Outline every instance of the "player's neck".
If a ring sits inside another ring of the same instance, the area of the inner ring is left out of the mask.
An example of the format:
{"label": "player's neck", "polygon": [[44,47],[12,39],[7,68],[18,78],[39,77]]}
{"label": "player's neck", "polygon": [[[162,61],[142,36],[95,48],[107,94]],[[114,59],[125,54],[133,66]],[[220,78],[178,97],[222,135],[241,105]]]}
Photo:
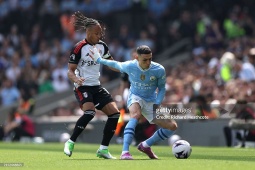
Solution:
{"label": "player's neck", "polygon": [[88,39],[86,37],[85,40],[88,44],[92,45],[96,45],[90,42],[92,41]]}

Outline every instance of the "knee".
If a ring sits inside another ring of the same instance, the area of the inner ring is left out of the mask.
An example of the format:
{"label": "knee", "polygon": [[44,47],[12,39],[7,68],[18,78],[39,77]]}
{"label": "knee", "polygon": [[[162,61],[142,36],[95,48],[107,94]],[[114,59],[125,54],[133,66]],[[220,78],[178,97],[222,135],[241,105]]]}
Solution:
{"label": "knee", "polygon": [[177,130],[178,126],[176,122],[171,122],[169,125],[168,129],[172,131],[173,131]]}
{"label": "knee", "polygon": [[133,118],[139,120],[141,116],[141,114],[137,113],[130,113],[130,118]]}
{"label": "knee", "polygon": [[113,113],[109,115],[108,114],[108,118],[115,118],[119,119],[120,115],[120,112],[115,112],[117,113]]}

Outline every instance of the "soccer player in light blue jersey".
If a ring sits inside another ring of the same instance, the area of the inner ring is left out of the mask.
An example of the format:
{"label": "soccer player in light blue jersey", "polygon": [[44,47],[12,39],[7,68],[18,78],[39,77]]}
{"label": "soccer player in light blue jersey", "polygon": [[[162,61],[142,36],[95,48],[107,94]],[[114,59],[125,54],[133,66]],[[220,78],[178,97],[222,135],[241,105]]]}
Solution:
{"label": "soccer player in light blue jersey", "polygon": [[102,55],[95,46],[91,51],[90,57],[98,63],[103,64],[116,69],[129,75],[129,79],[131,84],[130,91],[127,103],[128,108],[130,112],[130,119],[126,126],[124,130],[124,140],[122,153],[120,159],[125,160],[132,160],[133,158],[129,151],[129,147],[132,141],[135,132],[135,128],[138,122],[139,118],[143,115],[150,123],[154,123],[161,127],[148,139],[142,142],[138,146],[138,150],[144,153],[151,159],[158,159],[151,149],[151,146],[155,143],[168,138],[172,135],[177,128],[177,124],[174,120],[168,119],[157,119],[153,113],[153,104],[160,105],[165,95],[165,85],[166,79],[165,70],[163,66],[157,63],[152,61],[152,54],[151,50],[148,46],[142,45],[137,48],[137,56],[135,60],[123,62],[119,62],[111,60],[106,60],[100,57]]}

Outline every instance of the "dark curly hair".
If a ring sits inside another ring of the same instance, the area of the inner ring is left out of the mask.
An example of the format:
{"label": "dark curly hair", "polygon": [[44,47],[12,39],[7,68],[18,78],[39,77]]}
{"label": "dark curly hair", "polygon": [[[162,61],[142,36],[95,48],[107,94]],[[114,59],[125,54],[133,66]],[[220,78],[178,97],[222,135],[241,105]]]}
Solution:
{"label": "dark curly hair", "polygon": [[105,29],[106,29],[103,23],[102,22],[92,18],[89,18],[85,16],[79,11],[75,12],[72,16],[75,18],[73,24],[75,28],[76,31],[83,30],[85,30],[90,27],[96,25],[100,25],[102,29],[102,38],[104,37],[105,33]]}

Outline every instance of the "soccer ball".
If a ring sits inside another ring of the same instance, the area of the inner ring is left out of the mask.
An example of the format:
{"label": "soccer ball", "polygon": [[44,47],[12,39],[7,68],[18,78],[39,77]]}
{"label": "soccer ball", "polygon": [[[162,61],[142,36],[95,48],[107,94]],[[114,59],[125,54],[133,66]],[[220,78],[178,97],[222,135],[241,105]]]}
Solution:
{"label": "soccer ball", "polygon": [[192,149],[190,145],[187,141],[183,140],[179,140],[175,142],[172,147],[172,152],[177,159],[187,159],[190,155],[192,151]]}

